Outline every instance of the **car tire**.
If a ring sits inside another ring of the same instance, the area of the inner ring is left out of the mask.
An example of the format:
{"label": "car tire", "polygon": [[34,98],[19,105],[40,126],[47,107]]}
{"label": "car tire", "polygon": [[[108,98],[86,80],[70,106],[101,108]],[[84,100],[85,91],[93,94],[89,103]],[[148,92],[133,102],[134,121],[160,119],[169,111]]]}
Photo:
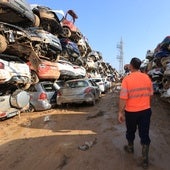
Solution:
{"label": "car tire", "polygon": [[34,112],[35,110],[34,106],[31,104],[29,104],[29,108],[28,108],[27,112]]}
{"label": "car tire", "polygon": [[35,21],[34,26],[37,27],[40,25],[40,18],[35,14],[34,13],[35,19]]}
{"label": "car tire", "polygon": [[62,36],[67,38],[71,37],[71,30],[67,27],[63,27],[63,32]]}
{"label": "car tire", "polygon": [[91,103],[92,107],[93,106],[96,104],[95,97]]}
{"label": "car tire", "polygon": [[0,53],[3,53],[7,48],[7,43],[6,38],[2,35],[0,35]]}
{"label": "car tire", "polygon": [[31,70],[31,83],[33,84],[37,84],[39,81],[39,79],[36,73],[36,72]]}
{"label": "car tire", "polygon": [[96,104],[96,100],[94,95],[93,97],[93,100],[89,103],[92,107],[93,106]]}
{"label": "car tire", "polygon": [[15,107],[16,108],[21,109],[28,105],[30,100],[30,96],[28,92],[18,89],[13,93],[12,94],[10,98],[10,102],[11,106]]}

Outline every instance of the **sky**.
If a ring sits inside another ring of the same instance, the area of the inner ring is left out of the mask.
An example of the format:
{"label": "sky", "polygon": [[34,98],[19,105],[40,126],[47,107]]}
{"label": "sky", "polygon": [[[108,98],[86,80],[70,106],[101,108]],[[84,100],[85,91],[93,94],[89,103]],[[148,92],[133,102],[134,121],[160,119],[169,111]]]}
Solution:
{"label": "sky", "polygon": [[170,34],[170,0],[27,0],[29,4],[36,4],[46,6],[54,10],[62,10],[65,12],[70,9],[74,10],[78,16],[78,18],[75,23],[83,35],[87,38],[90,45],[93,50],[100,51],[102,54],[104,61],[111,64],[115,68],[119,71],[121,69],[119,65],[119,61],[117,58],[120,54],[120,49],[116,47],[120,44],[121,38],[123,42],[123,64],[129,63],[132,57],[137,57],[141,59],[141,60],[145,59],[146,54],[147,50],[153,50],[164,38]]}

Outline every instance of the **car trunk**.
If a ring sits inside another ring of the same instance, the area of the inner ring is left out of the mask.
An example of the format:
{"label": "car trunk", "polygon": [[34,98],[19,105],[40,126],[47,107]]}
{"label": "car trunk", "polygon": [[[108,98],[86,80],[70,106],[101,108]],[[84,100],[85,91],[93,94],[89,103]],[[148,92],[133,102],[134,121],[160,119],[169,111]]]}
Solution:
{"label": "car trunk", "polygon": [[53,84],[42,84],[42,86],[45,92],[46,92],[47,100],[48,100],[50,104],[52,104],[56,103],[56,99],[57,91],[54,87]]}
{"label": "car trunk", "polygon": [[79,88],[68,88],[70,89],[66,88],[63,88],[62,90],[62,94],[66,96],[77,95],[83,94],[85,89],[86,88],[81,88],[83,87]]}

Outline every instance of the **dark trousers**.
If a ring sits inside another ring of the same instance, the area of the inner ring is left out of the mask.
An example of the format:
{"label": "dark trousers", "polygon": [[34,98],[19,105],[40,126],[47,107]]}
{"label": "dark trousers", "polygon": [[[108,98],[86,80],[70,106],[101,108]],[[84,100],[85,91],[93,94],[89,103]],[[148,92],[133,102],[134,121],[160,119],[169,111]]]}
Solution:
{"label": "dark trousers", "polygon": [[136,112],[131,112],[125,111],[126,125],[127,130],[126,133],[126,139],[127,139],[129,143],[133,143],[135,138],[135,133],[138,127],[139,136],[141,141],[142,146],[143,145],[149,145],[151,141],[149,137],[150,118],[152,113],[152,112],[150,108],[148,109]]}

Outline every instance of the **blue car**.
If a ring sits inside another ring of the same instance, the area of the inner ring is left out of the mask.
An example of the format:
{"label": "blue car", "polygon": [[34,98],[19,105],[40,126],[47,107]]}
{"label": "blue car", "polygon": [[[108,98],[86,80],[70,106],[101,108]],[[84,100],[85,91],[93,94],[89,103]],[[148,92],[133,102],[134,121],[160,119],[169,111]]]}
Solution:
{"label": "blue car", "polygon": [[80,57],[80,52],[78,47],[76,43],[67,38],[60,38],[60,42],[62,47],[62,53],[63,57],[67,57],[65,58],[72,57],[76,58]]}

